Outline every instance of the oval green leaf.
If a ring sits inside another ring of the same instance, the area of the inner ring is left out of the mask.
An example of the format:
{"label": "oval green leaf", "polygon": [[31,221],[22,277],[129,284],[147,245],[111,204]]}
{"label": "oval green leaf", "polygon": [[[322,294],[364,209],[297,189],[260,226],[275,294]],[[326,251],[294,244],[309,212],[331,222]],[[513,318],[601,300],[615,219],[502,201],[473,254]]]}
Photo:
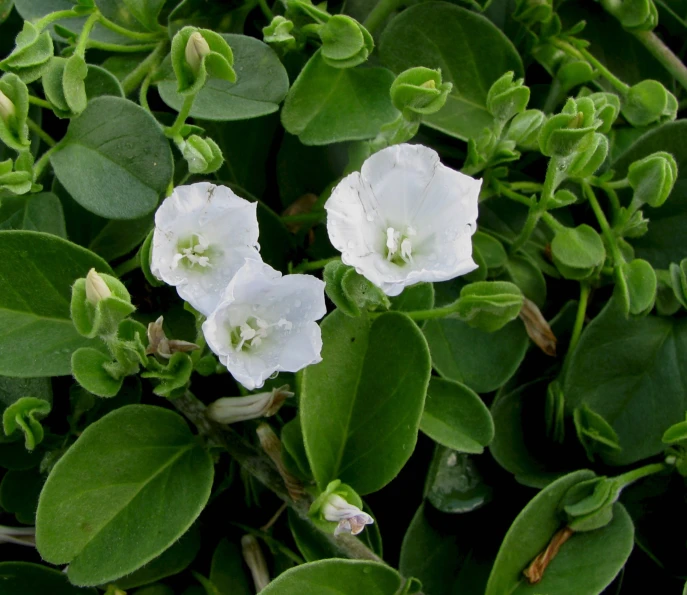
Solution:
{"label": "oval green leaf", "polygon": [[162,408],[143,405],[129,405],[114,411],[88,427],[52,470],[39,499],[36,538],[38,550],[44,559],[54,564],[69,564],[68,575],[72,583],[79,585],[96,585],[114,580],[130,573],[158,556],[184,534],[198,516],[208,500],[213,478],[213,462],[178,414]]}
{"label": "oval green leaf", "polygon": [[0,583],[3,595],[96,595],[96,590],[92,588],[82,588],[71,585],[65,574],[57,570],[36,564],[24,562],[1,562],[0,567]]}
{"label": "oval green leaf", "polygon": [[514,71],[517,78],[524,75],[523,64],[515,48],[506,36],[486,18],[468,10],[447,2],[424,2],[400,13],[385,29],[380,40],[380,55],[383,63],[397,74],[411,67],[422,66],[435,69],[441,69],[443,82],[452,82],[453,87],[443,108],[438,113],[423,117],[424,123],[447,134],[464,140],[477,137],[484,129],[492,126],[494,120],[486,107],[486,96],[491,85],[507,71]]}
{"label": "oval green leaf", "polygon": [[50,158],[56,177],[74,199],[86,209],[107,219],[136,219],[150,212],[156,207],[159,198],[166,190],[173,176],[173,162],[169,144],[158,124],[151,114],[131,101],[116,97],[104,96],[93,99],[82,114],[71,121],[66,135]]}
{"label": "oval green leaf", "polygon": [[306,450],[315,479],[322,489],[333,479],[341,479],[362,495],[378,490],[394,478],[413,452],[431,371],[429,355],[425,340],[416,325],[404,314],[393,312],[382,314],[371,323],[367,316],[351,318],[336,310],[321,324],[323,339],[322,362],[305,370],[302,385],[300,414]]}
{"label": "oval green leaf", "polygon": [[76,279],[86,276],[90,268],[109,274],[114,274],[106,262],[87,250],[51,234],[27,231],[0,231],[0,283],[4,289],[0,294],[0,375],[25,377],[66,375],[71,373],[71,353],[83,346],[101,347],[101,342],[85,339],[76,332],[70,318],[71,287]]}

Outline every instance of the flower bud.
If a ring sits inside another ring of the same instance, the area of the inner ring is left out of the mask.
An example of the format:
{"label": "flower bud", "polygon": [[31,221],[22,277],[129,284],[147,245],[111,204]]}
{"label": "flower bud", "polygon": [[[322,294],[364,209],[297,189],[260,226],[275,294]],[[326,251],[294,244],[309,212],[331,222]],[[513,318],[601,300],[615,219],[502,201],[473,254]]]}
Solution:
{"label": "flower bud", "polygon": [[606,136],[598,133],[594,133],[590,144],[585,150],[578,153],[574,156],[567,169],[567,173],[573,177],[586,178],[594,174],[605,161],[609,150],[609,144]]}
{"label": "flower bud", "polygon": [[595,117],[596,112],[593,101],[588,98],[581,98],[577,99],[570,98],[566,103],[561,113],[553,116],[542,126],[539,136],[540,151],[547,156],[568,157],[577,150],[584,150],[592,137],[592,133],[602,125],[602,121]]}
{"label": "flower bud", "polygon": [[260,593],[260,591],[266,588],[270,581],[269,573],[263,553],[258,541],[254,536],[247,534],[242,537],[241,542],[243,558],[251,573],[255,588],[256,593]]}
{"label": "flower bud", "polygon": [[224,161],[221,150],[214,140],[210,138],[202,138],[197,135],[192,135],[187,139],[178,143],[178,147],[188,164],[189,172],[193,174],[200,173],[208,174],[216,171],[220,168]]}
{"label": "flower bud", "polygon": [[629,123],[636,127],[646,126],[655,122],[673,121],[677,115],[678,104],[675,96],[666,89],[660,82],[653,80],[644,80],[630,88],[625,98],[622,113]]}
{"label": "flower bud", "polygon": [[196,31],[189,36],[185,49],[185,57],[188,64],[193,72],[196,73],[199,71],[203,58],[212,52],[207,42],[200,33]]}
{"label": "flower bud", "polygon": [[442,83],[441,71],[422,67],[414,67],[399,74],[391,85],[390,93],[393,105],[402,112],[405,119],[410,120],[419,119],[418,116],[436,113],[443,107],[452,88],[452,83]]}
{"label": "flower bud", "polygon": [[530,150],[534,150],[538,148],[537,140],[540,129],[546,118],[545,114],[541,110],[531,109],[517,114],[511,121],[506,136],[506,138],[515,142],[518,148]]}
{"label": "flower bud", "polygon": [[290,392],[288,384],[268,392],[263,392],[243,397],[229,397],[221,398],[209,405],[207,415],[217,423],[229,424],[261,417],[270,417],[276,413],[287,398],[293,397],[294,393]]}
{"label": "flower bud", "polygon": [[640,316],[648,314],[654,306],[657,290],[657,278],[654,269],[646,260],[636,259],[630,262],[626,262],[621,265],[619,273],[623,276],[625,283],[616,285],[616,290],[623,293],[620,298],[626,309],[631,315]]}
{"label": "flower bud", "polygon": [[543,316],[537,305],[529,299],[524,298],[523,305],[519,315],[525,326],[528,335],[537,346],[546,354],[553,357],[556,357],[556,350],[557,340],[549,324]]}
{"label": "flower bud", "polygon": [[256,430],[260,445],[276,466],[278,471],[284,482],[290,497],[295,501],[299,500],[304,494],[304,490],[300,481],[289,472],[283,462],[282,455],[282,446],[279,438],[267,423],[261,423]]}
{"label": "flower bud", "polygon": [[601,0],[601,3],[608,12],[617,18],[625,29],[635,31],[644,31],[654,29],[658,23],[658,13],[653,0]]}
{"label": "flower bud", "polygon": [[[368,514],[361,510],[362,502],[360,498],[350,486],[342,484],[340,480],[336,480],[329,483],[326,489],[312,504],[308,515],[318,524],[325,522],[324,529],[332,528],[335,536],[344,533],[358,535],[368,525],[374,523],[374,519]],[[327,524],[336,522],[336,526]]]}
{"label": "flower bud", "polygon": [[360,23],[348,16],[339,14],[329,18],[325,24],[321,26],[319,33],[322,43],[322,58],[328,65],[338,68],[350,68],[365,62],[374,48],[374,42],[372,36]]}
{"label": "flower bud", "polygon": [[512,283],[503,281],[478,281],[462,287],[459,299],[456,303],[456,316],[472,327],[479,328],[487,332],[494,332],[518,316],[523,305],[524,297],[520,289]]}
{"label": "flower bud", "polygon": [[86,279],[86,297],[91,304],[95,306],[103,299],[111,296],[112,293],[102,277],[96,272],[94,268],[91,268],[88,273]]}
{"label": "flower bud", "polygon": [[553,13],[553,0],[520,0],[517,4],[513,17],[518,21],[530,27],[535,24],[548,22],[551,18]]}
{"label": "flower bud", "polygon": [[28,134],[27,120],[29,105],[29,94],[27,86],[17,75],[9,73],[4,75],[0,80],[0,141],[20,153],[26,153],[30,145],[30,140]]}
{"label": "flower bud", "polygon": [[506,73],[493,83],[487,94],[486,105],[490,113],[498,120],[505,122],[509,120],[515,115],[524,111],[529,101],[530,93],[529,88],[523,85],[523,79],[513,80],[514,72],[511,71]]}
{"label": "flower bud", "polygon": [[170,359],[174,353],[181,352],[189,352],[201,348],[196,344],[181,340],[169,340],[166,336],[163,329],[163,317],[161,316],[154,322],[149,323],[147,330],[149,345],[146,351],[146,355],[157,355],[165,359]]}
{"label": "flower bud", "polygon": [[11,100],[0,90],[0,117],[5,123],[9,123],[10,118],[12,118],[15,114],[15,107]]}
{"label": "flower bud", "polygon": [[18,527],[0,526],[0,543],[9,543],[26,546],[35,547],[35,527]]}
{"label": "flower bud", "polygon": [[294,23],[282,16],[275,16],[270,24],[262,29],[263,37],[264,42],[269,44],[283,51],[287,51],[295,48],[297,44],[295,38],[291,33],[294,27]]}
{"label": "flower bud", "polygon": [[653,207],[659,207],[666,201],[672,190],[678,175],[676,161],[671,154],[664,152],[657,152],[631,164],[627,176],[634,193],[633,201],[642,204],[646,203]]}
{"label": "flower bud", "polygon": [[11,54],[0,62],[0,69],[18,75],[24,83],[30,83],[40,78],[44,74],[47,63],[53,56],[54,49],[52,39],[49,31],[40,32],[32,23],[25,21],[21,32],[16,36],[16,45]]}

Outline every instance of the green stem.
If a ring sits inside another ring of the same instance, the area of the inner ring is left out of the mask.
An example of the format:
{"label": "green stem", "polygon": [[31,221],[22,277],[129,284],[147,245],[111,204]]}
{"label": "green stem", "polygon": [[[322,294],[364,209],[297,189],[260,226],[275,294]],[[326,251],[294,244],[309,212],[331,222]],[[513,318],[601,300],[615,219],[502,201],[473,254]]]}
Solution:
{"label": "green stem", "polygon": [[116,276],[120,277],[141,267],[140,252],[137,252],[134,256],[115,267],[114,270]]}
{"label": "green stem", "polygon": [[154,50],[132,71],[122,80],[121,85],[126,97],[130,94],[139,86],[149,73],[153,73],[164,57],[166,50],[166,42],[160,42]]}
{"label": "green stem", "polygon": [[365,28],[372,34],[384,23],[389,16],[408,0],[379,0],[364,22]]}
{"label": "green stem", "polygon": [[38,20],[33,23],[36,28],[41,31],[54,22],[66,18],[75,18],[83,15],[78,14],[74,10],[68,9],[70,10],[64,10],[53,12]]}
{"label": "green stem", "polygon": [[525,205],[531,207],[533,203],[532,199],[524,195],[514,191],[509,188],[503,184],[497,182],[497,188],[498,194],[505,196],[510,199]]}
{"label": "green stem", "polygon": [[155,43],[151,43],[136,45],[124,45],[102,42],[93,40],[89,40],[86,46],[89,49],[98,49],[118,53],[134,53],[150,51],[156,48],[157,44]]}
{"label": "green stem", "polygon": [[142,107],[148,111],[151,111],[147,99],[147,95],[148,91],[153,75],[153,71],[150,71],[145,77],[142,82],[139,92],[139,103]]}
{"label": "green stem", "polygon": [[[418,321],[434,319],[440,318],[444,318],[456,312],[458,307],[458,301],[446,306],[427,310],[421,310],[408,312],[404,313],[413,320]],[[370,313],[371,318],[381,314],[382,313]]]}
{"label": "green stem", "polygon": [[670,467],[664,463],[652,463],[625,473],[614,478],[613,480],[624,487],[638,480],[648,476],[669,470],[672,467]]}
{"label": "green stem", "polygon": [[613,220],[615,221],[620,211],[621,207],[620,201],[617,192],[612,188],[605,184],[601,186],[605,192],[609,199],[613,212]]}
{"label": "green stem", "polygon": [[37,182],[44,171],[49,162],[50,155],[57,149],[59,145],[56,145],[46,150],[40,158],[34,165],[33,171],[34,175],[34,182]]}
{"label": "green stem", "polygon": [[53,109],[53,107],[51,103],[43,99],[29,95],[29,103],[47,109]]}
{"label": "green stem", "polygon": [[687,67],[657,35],[652,31],[637,31],[632,33],[647,49],[671,74],[682,87],[687,89]]}
{"label": "green stem", "polygon": [[541,216],[542,221],[555,233],[565,230],[565,226],[558,221],[554,216],[547,212],[544,212]]}
{"label": "green stem", "polygon": [[266,1],[267,0],[258,0],[258,3],[261,10],[266,18],[271,22],[274,16],[272,11],[269,7]]}
{"label": "green stem", "polygon": [[293,268],[291,272],[294,273],[302,273],[308,271],[323,269],[328,263],[340,260],[339,256],[308,262],[304,262]]}
{"label": "green stem", "polygon": [[281,220],[285,223],[307,223],[312,222],[316,223],[321,221],[326,218],[326,212],[323,210],[319,211],[294,215],[289,215],[281,216]]}
{"label": "green stem", "polygon": [[569,345],[568,348],[568,353],[572,353],[574,350],[580,338],[584,325],[590,292],[590,285],[586,283],[580,283],[580,298],[578,303],[578,307]]}
{"label": "green stem", "polygon": [[159,41],[161,39],[166,36],[164,27],[159,33],[149,32],[134,32],[111,21],[101,14],[98,14],[98,22],[104,27],[114,32],[138,41],[145,42]]}
{"label": "green stem", "polygon": [[57,143],[53,138],[44,131],[43,131],[41,127],[31,119],[27,117],[27,124],[30,130],[33,132],[50,147],[54,147]]}
{"label": "green stem", "polygon": [[529,192],[539,192],[543,189],[543,185],[539,183],[522,181],[524,182],[510,182],[508,185],[511,190],[519,191],[518,190]]}
{"label": "green stem", "polygon": [[625,179],[607,182],[604,182],[600,185],[605,188],[618,189],[622,189],[630,187],[630,182],[626,177]]}
{"label": "green stem", "polygon": [[79,34],[74,53],[79,55],[84,58],[89,36],[93,28],[100,18],[101,14],[97,11],[89,16]]}
{"label": "green stem", "polygon": [[610,82],[612,86],[620,92],[622,96],[626,95],[630,87],[615,76],[598,60],[586,49],[583,48],[579,50],[587,61],[595,67],[602,75],[605,78]]}
{"label": "green stem", "polygon": [[614,234],[591,186],[587,181],[582,181],[582,188],[594,212],[604,237],[609,246],[613,260],[614,266],[619,266],[625,262],[625,260],[617,244],[616,238]]}
{"label": "green stem", "polygon": [[183,104],[173,125],[165,130],[165,133],[168,138],[173,138],[178,136],[188,117],[191,110],[195,98],[195,94],[185,96]]}

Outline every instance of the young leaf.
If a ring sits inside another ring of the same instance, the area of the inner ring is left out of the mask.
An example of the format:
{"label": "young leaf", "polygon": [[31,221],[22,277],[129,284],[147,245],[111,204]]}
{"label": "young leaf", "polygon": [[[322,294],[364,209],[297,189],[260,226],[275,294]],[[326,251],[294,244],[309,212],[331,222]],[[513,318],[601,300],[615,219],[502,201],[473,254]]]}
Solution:
{"label": "young leaf", "polygon": [[182,418],[172,411],[145,405],[129,405],[114,411],[88,427],[53,469],[41,494],[37,515],[37,547],[43,558],[55,564],[69,564],[68,576],[73,584],[95,585],[114,580],[132,572],[159,555],[184,534],[200,513],[209,498],[213,475],[213,466],[210,457],[197,441]]}

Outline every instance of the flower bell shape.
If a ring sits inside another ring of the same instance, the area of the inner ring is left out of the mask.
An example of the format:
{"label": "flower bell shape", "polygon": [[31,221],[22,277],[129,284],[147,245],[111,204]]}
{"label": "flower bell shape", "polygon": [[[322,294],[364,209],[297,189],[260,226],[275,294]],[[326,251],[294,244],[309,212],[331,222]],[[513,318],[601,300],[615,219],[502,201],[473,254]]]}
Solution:
{"label": "flower bell shape", "polygon": [[340,182],[325,205],[328,215],[327,224],[330,241],[342,254],[342,260],[390,296],[399,295],[405,287],[421,282],[447,281],[478,268],[472,258],[471,237],[476,230],[477,206],[481,182],[442,165],[436,152],[421,145],[399,144],[379,151],[365,161],[360,173],[354,172]]}
{"label": "flower bell shape", "polygon": [[343,533],[349,533],[353,535],[357,535],[362,532],[366,525],[374,523],[374,519],[368,514],[348,502],[338,494],[332,493],[328,497],[322,506],[321,513],[325,520],[338,523],[334,533],[335,536]]}
{"label": "flower bell shape", "polygon": [[229,283],[216,308],[203,324],[203,331],[208,345],[238,382],[250,390],[262,387],[265,381],[275,372],[284,371],[295,372],[311,364],[321,361],[322,338],[320,329],[315,321],[325,316],[324,283],[311,275],[283,275],[259,260],[249,259]]}
{"label": "flower bell shape", "polygon": [[166,283],[175,286],[180,296],[203,314],[208,315],[213,311],[228,283],[248,258],[260,260],[258,240],[259,232],[256,211],[257,205],[239,197],[229,188],[208,183],[197,183],[192,185],[177,187],[171,195],[164,200],[156,213],[151,255],[151,273]]}

